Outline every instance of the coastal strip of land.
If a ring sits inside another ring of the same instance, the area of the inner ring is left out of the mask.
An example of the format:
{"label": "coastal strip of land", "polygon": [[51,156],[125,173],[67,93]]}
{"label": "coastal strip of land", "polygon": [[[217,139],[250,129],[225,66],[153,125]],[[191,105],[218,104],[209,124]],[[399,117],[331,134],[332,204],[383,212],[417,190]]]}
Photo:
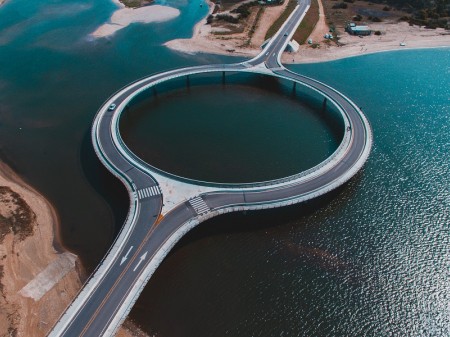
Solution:
{"label": "coastal strip of land", "polygon": [[[370,22],[369,27],[375,34],[362,37],[349,35],[346,31],[343,23],[346,18],[353,19],[352,15],[362,8],[363,3],[355,3],[353,11],[349,10],[343,14],[343,10],[333,10],[329,3],[325,6],[323,0],[317,0],[319,8],[319,17],[314,29],[308,38],[309,42],[300,45],[298,51],[285,53],[282,58],[283,63],[306,63],[321,62],[378,52],[405,49],[411,49],[450,46],[450,31],[442,28],[431,29],[415,25],[399,20],[404,13],[391,9],[387,12],[382,10],[382,5],[367,3],[363,5],[377,13],[390,13],[382,22]],[[252,57],[258,54],[266,33],[290,3],[286,1],[278,6],[267,6],[258,21],[253,24],[248,25],[244,31],[233,32],[228,28],[227,32],[211,22],[211,14],[217,11],[216,4],[209,2],[210,14],[195,26],[192,38],[188,39],[178,39],[170,41],[165,44],[170,49],[189,54],[202,53],[247,56]],[[325,38],[326,33],[333,33],[334,40]],[[254,16],[250,15],[247,21],[255,20]],[[331,21],[337,19],[337,23]],[[228,23],[223,27],[229,27]],[[248,43],[242,43],[249,39]],[[253,30],[249,33],[252,25]],[[333,17],[334,12],[338,13]]]}
{"label": "coastal strip of land", "polygon": [[[56,211],[50,203],[34,189],[28,185],[5,164],[0,161],[0,336],[45,337],[57,320],[79,291],[86,277],[83,267],[77,256],[63,249],[58,236],[59,222]],[[130,321],[126,321],[118,333],[119,337],[146,336],[143,332]]]}

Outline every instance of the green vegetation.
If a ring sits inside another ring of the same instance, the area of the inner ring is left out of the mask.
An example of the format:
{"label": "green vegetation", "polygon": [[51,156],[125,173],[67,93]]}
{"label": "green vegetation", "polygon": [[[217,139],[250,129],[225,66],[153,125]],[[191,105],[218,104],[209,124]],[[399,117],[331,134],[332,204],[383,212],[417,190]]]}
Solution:
{"label": "green vegetation", "polygon": [[[319,8],[317,0],[312,0],[310,9],[308,11],[293,36],[293,39],[297,41],[298,43],[303,44],[307,39],[312,32],[319,19]],[[297,0],[290,0],[287,6],[283,12],[280,16],[269,29],[266,34],[265,38],[266,40],[271,37],[280,29],[282,25],[286,20],[295,8],[297,4]]]}
{"label": "green vegetation", "polygon": [[233,13],[231,14],[221,13],[217,14],[214,16],[210,15],[207,19],[207,23],[211,23],[215,19],[219,21],[225,21],[229,23],[237,24],[242,19],[244,19],[248,17],[251,13],[251,8],[255,6],[259,6],[259,5],[258,1],[253,1],[251,2],[247,2],[232,10],[228,13]]}
{"label": "green vegetation", "polygon": [[367,0],[374,3],[382,3],[387,5],[382,9],[386,11],[392,8],[404,11],[411,15],[402,18],[402,20],[407,21],[411,24],[425,26],[429,28],[435,28],[439,27],[443,28],[450,29],[450,0],[384,0]]}
{"label": "green vegetation", "polygon": [[273,36],[281,27],[282,25],[286,20],[295,8],[297,4],[297,0],[289,0],[289,2],[282,14],[280,16],[273,24],[268,30],[265,36],[266,40]]}
{"label": "green vegetation", "polygon": [[120,0],[120,2],[124,4],[127,7],[133,8],[137,8],[145,6],[150,4],[154,1],[152,0]]}
{"label": "green vegetation", "polygon": [[317,0],[311,0],[311,6],[301,23],[294,34],[293,38],[300,44],[304,44],[314,29],[319,19],[319,6]]}
{"label": "green vegetation", "polygon": [[255,20],[249,32],[249,41],[250,41],[258,25],[262,15],[264,13],[265,9],[265,7],[261,6],[258,10]]}
{"label": "green vegetation", "polygon": [[229,12],[238,14],[240,19],[245,18],[246,18],[251,14],[250,10],[253,6],[257,6],[258,5],[258,1],[253,1],[251,2],[245,3],[235,9],[234,9]]}
{"label": "green vegetation", "polygon": [[348,6],[347,3],[341,2],[343,3],[338,3],[332,6],[332,9],[347,9]]}
{"label": "green vegetation", "polygon": [[0,243],[2,242],[5,235],[12,232],[17,240],[21,241],[33,233],[33,226],[36,220],[36,216],[27,203],[23,200],[19,194],[13,191],[8,187],[4,186],[0,186],[0,203],[2,203],[8,211],[3,214],[0,212]]}

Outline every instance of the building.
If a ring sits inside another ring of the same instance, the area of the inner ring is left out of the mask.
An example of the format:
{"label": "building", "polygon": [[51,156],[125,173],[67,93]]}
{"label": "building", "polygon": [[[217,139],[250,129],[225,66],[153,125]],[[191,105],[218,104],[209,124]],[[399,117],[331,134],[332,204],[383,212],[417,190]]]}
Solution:
{"label": "building", "polygon": [[352,35],[367,36],[371,35],[372,31],[368,26],[357,26],[355,23],[351,22],[346,25],[345,30],[346,31],[350,34]]}

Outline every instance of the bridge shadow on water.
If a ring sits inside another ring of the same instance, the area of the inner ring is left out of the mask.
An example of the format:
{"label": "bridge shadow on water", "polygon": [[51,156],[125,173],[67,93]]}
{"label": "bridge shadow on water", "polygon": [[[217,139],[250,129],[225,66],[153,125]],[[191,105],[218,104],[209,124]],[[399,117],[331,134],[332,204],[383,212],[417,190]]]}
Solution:
{"label": "bridge shadow on water", "polygon": [[[290,308],[298,308],[298,299],[304,295],[286,294],[284,286],[291,283],[304,282],[323,272],[327,275],[342,280],[346,274],[347,261],[317,243],[321,242],[319,237],[327,224],[327,219],[337,217],[343,204],[352,201],[362,175],[358,174],[350,182],[327,194],[303,203],[287,207],[258,211],[230,213],[213,218],[198,225],[180,240],[157,269],[130,313],[130,318],[148,331],[170,336],[224,336],[226,331],[242,327],[249,330],[235,335],[250,336],[246,332],[257,330],[259,324],[264,324],[266,317],[277,317],[277,311],[296,317],[295,313],[289,313]],[[240,318],[257,313],[250,321],[242,322]],[[267,316],[260,317],[261,312],[267,312]],[[284,316],[280,321],[286,321]]]}
{"label": "bridge shadow on water", "polygon": [[296,232],[311,230],[308,220],[310,216],[315,215],[314,226],[320,226],[321,220],[332,216],[336,209],[328,206],[334,203],[341,204],[342,200],[351,200],[356,191],[352,186],[358,186],[363,174],[363,170],[361,170],[351,179],[351,187],[349,182],[319,197],[294,205],[270,209],[240,212],[234,212],[221,215],[210,219],[200,224],[185,235],[176,245],[169,254],[169,256],[185,246],[209,237],[227,235],[232,235],[242,233],[249,233],[264,230],[276,230],[277,227],[288,225],[296,226]]}
{"label": "bridge shadow on water", "polygon": [[101,258],[106,252],[119,232],[126,218],[130,202],[127,191],[123,184],[105,168],[96,155],[91,142],[91,131],[89,128],[84,134],[80,150],[80,161],[82,170],[85,177],[95,191],[107,204],[111,215],[110,219],[99,218],[96,227],[91,229],[91,235],[95,235],[99,238],[105,238],[107,242],[105,246],[100,245],[96,247],[92,247],[92,252],[87,256],[80,256],[84,266],[88,272],[92,271],[97,265]]}

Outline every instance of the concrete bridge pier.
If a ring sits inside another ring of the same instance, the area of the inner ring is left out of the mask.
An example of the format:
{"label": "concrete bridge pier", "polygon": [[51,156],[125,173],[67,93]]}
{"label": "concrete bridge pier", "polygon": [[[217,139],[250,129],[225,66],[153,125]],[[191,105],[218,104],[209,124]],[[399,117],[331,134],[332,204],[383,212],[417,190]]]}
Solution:
{"label": "concrete bridge pier", "polygon": [[327,104],[327,98],[324,98],[322,105],[322,111],[323,113],[326,112]]}
{"label": "concrete bridge pier", "polygon": [[223,71],[222,74],[222,84],[225,84],[225,71]]}
{"label": "concrete bridge pier", "polygon": [[190,79],[189,75],[186,75],[186,85],[189,89],[190,87]]}

